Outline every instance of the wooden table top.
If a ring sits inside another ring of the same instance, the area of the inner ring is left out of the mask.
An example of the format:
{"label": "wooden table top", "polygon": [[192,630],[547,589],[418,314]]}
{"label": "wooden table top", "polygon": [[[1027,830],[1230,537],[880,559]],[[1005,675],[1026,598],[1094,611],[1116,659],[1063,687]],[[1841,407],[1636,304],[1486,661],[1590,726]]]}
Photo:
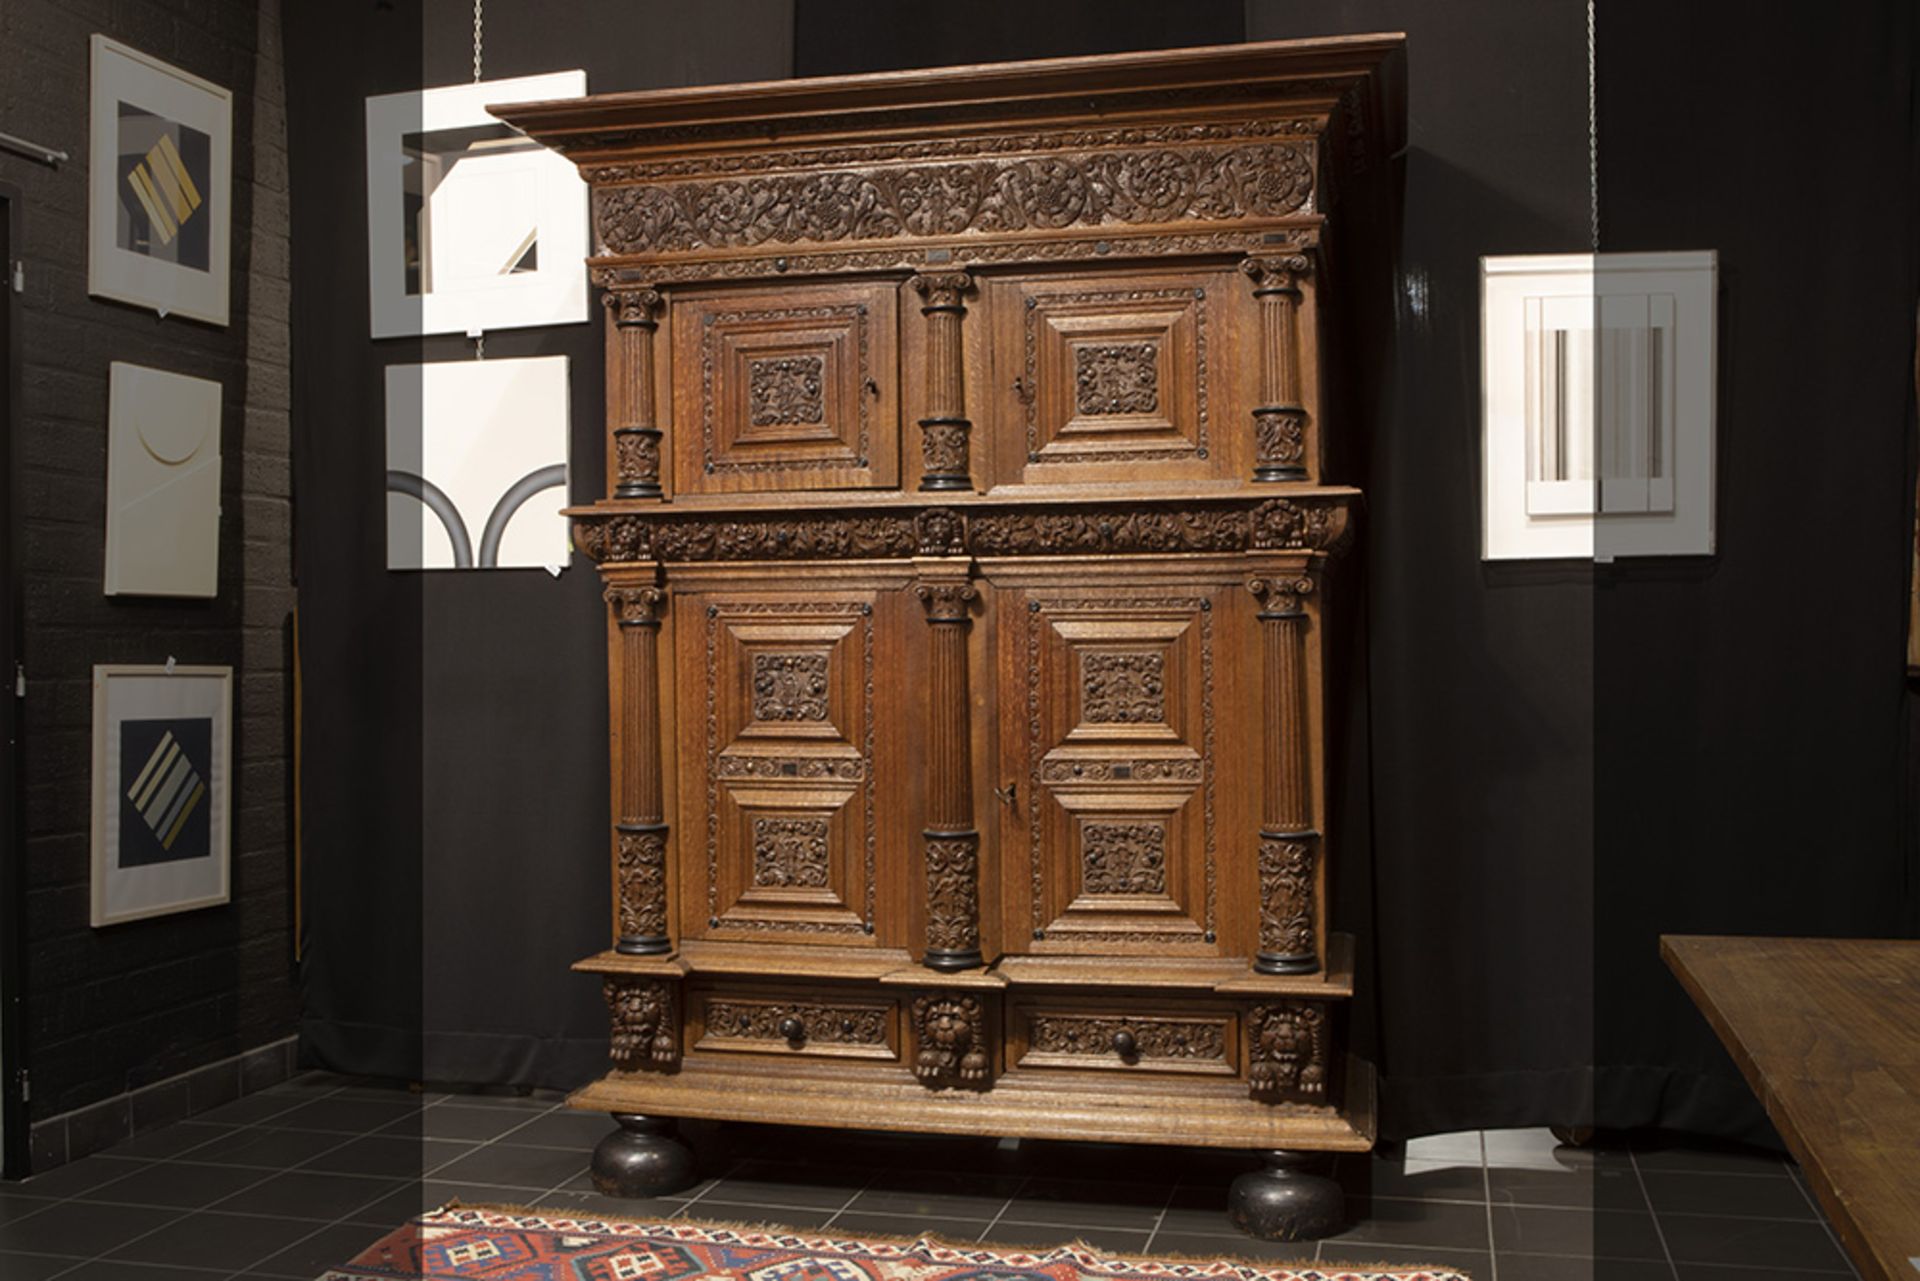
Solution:
{"label": "wooden table top", "polygon": [[1663,936],[1661,954],[1723,1041],[1793,1154],[1864,1281],[1916,1281],[1920,1276],[1920,941]]}

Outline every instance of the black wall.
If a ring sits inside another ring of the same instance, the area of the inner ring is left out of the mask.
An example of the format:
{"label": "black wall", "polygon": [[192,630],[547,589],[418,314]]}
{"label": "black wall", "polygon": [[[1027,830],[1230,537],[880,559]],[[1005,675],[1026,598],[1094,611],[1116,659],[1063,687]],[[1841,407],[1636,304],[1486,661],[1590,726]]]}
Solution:
{"label": "black wall", "polygon": [[[367,335],[364,101],[368,96],[471,80],[472,6],[459,0],[296,5],[288,17],[291,152],[294,158],[298,548],[307,700],[304,768],[308,905],[303,1040],[310,1062],[336,1068],[442,1081],[579,1084],[605,1059],[605,1015],[597,985],[567,967],[607,943],[609,833],[603,604],[591,564],[578,557],[558,580],[539,570],[391,574],[385,567],[383,368],[391,364],[474,358],[473,344],[458,336],[374,342]],[[485,7],[483,60],[488,80],[584,67],[591,92],[785,76],[790,68],[791,12],[784,0],[689,4],[595,0],[558,9],[529,0],[496,0]],[[571,359],[572,496],[583,503],[604,494],[603,343],[597,306],[588,324],[488,334],[487,358],[563,353]]]}
{"label": "black wall", "polygon": [[[0,11],[0,115],[8,130],[71,153],[57,169],[0,152],[0,178],[18,187],[22,233],[12,252],[25,266],[17,483],[24,525],[24,665],[26,1036],[23,1059],[6,1065],[30,1070],[35,1168],[43,1168],[239,1092],[242,1054],[293,1035],[296,998],[289,948],[291,855],[287,629],[293,602],[289,545],[287,214],[278,5],[247,0],[124,0],[81,7],[49,0],[9,0]],[[89,35],[103,33],[234,91],[231,323],[223,329],[88,297],[86,285]],[[89,928],[92,665],[159,662],[233,665],[232,904],[98,929]],[[108,363],[118,359],[221,382],[223,471],[218,597],[202,602],[103,595]],[[230,1058],[231,1066],[186,1080],[179,1075]]]}

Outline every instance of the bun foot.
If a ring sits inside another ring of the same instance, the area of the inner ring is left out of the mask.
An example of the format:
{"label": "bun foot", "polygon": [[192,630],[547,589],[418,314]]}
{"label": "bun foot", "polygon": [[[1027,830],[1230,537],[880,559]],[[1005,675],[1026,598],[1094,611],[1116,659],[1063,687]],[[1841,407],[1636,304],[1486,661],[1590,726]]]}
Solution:
{"label": "bun foot", "polygon": [[1313,1154],[1278,1150],[1263,1153],[1268,1169],[1243,1174],[1234,1180],[1229,1193],[1228,1217],[1236,1228],[1256,1238],[1275,1241],[1313,1241],[1339,1232],[1345,1221],[1345,1196],[1342,1187],[1332,1179],[1306,1170]]}
{"label": "bun foot", "polygon": [[616,1112],[613,1117],[620,1127],[600,1141],[594,1150],[590,1166],[592,1182],[603,1195],[626,1198],[657,1196],[683,1189],[696,1180],[692,1152],[673,1135],[671,1119]]}

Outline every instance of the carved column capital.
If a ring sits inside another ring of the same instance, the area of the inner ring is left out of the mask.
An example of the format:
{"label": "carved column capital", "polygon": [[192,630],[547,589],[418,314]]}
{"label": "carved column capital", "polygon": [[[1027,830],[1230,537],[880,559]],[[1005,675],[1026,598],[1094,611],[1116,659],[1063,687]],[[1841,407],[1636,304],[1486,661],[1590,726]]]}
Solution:
{"label": "carved column capital", "polygon": [[1247,590],[1259,601],[1261,609],[1258,616],[1263,620],[1302,616],[1301,598],[1311,593],[1314,585],[1310,578],[1282,575],[1275,577],[1257,577],[1247,581]]}
{"label": "carved column capital", "polygon": [[919,273],[910,278],[908,285],[927,301],[922,313],[929,313],[935,310],[964,310],[964,296],[974,288],[974,282],[970,274],[962,270],[947,271]]}
{"label": "carved column capital", "polygon": [[652,328],[657,325],[656,315],[664,303],[664,297],[658,290],[650,286],[609,287],[603,294],[602,301],[609,311],[616,326],[623,328],[639,327]]}
{"label": "carved column capital", "polygon": [[959,623],[968,621],[971,603],[980,597],[977,589],[969,582],[944,582],[921,582],[914,587],[915,594],[921,601],[931,623]]}
{"label": "carved column capital", "polygon": [[1242,260],[1239,268],[1253,281],[1256,296],[1269,291],[1298,292],[1298,282],[1313,272],[1313,259],[1305,253],[1296,251],[1269,255],[1252,255]]}
{"label": "carved column capital", "polygon": [[658,627],[660,620],[661,610],[667,598],[666,590],[652,586],[614,585],[607,588],[604,595],[612,609],[617,623],[623,627]]}

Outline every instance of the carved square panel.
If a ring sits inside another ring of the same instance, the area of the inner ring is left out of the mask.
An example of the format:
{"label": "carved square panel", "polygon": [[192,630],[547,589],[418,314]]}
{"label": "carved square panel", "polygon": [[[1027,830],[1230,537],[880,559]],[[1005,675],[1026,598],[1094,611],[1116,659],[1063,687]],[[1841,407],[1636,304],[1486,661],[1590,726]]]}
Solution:
{"label": "carved square panel", "polygon": [[1150,611],[1151,602],[1140,602],[1150,610],[1073,610],[1048,615],[1047,660],[1058,667],[1058,680],[1067,698],[1057,706],[1052,731],[1064,743],[1193,743],[1192,718],[1198,705],[1192,688],[1200,630],[1183,609]]}
{"label": "carved square panel", "polygon": [[1221,368],[1229,356],[1222,299],[1234,282],[1222,273],[1193,272],[1123,276],[1116,274],[1036,277],[1011,282],[999,296],[999,304],[1019,317],[1001,326],[999,362],[1018,371],[1007,406],[1014,420],[1005,436],[1011,444],[1017,434],[1020,456],[1012,470],[1035,482],[1069,479],[1071,469],[1149,464],[1185,479],[1228,475],[1229,450],[1222,449],[1219,434],[1233,427],[1218,420],[1229,397]]}
{"label": "carved square panel", "polygon": [[686,493],[883,486],[896,483],[898,448],[895,294],[885,286],[837,284],[782,290],[710,290],[673,300],[675,484]]}
{"label": "carved square panel", "polygon": [[1048,921],[1043,927],[1047,943],[1072,943],[1077,937],[1105,941],[1192,941],[1204,937],[1207,881],[1204,799],[1199,788],[1129,788],[1113,784],[1048,789],[1041,798]]}
{"label": "carved square panel", "polygon": [[1167,824],[1160,820],[1084,821],[1080,824],[1081,884],[1084,893],[1099,895],[1163,896],[1167,889]]}
{"label": "carved square panel", "polygon": [[775,782],[734,784],[721,788],[716,818],[718,853],[715,933],[734,925],[752,931],[787,929],[813,931],[826,924],[857,932],[864,922],[857,901],[864,874],[860,845],[859,789],[854,786],[808,785],[788,787]]}
{"label": "carved square panel", "polygon": [[827,653],[759,651],[752,654],[752,707],[754,719],[760,721],[825,721],[829,719],[830,657]]}
{"label": "carved square panel", "polygon": [[828,885],[830,856],[830,824],[825,818],[788,816],[782,817],[755,816],[751,833],[753,852],[752,884],[756,888],[823,888]]}
{"label": "carved square panel", "polygon": [[1111,724],[1165,723],[1166,719],[1166,656],[1164,652],[1112,650],[1083,650],[1080,655],[1082,689],[1081,706],[1083,719],[1088,723]]}

